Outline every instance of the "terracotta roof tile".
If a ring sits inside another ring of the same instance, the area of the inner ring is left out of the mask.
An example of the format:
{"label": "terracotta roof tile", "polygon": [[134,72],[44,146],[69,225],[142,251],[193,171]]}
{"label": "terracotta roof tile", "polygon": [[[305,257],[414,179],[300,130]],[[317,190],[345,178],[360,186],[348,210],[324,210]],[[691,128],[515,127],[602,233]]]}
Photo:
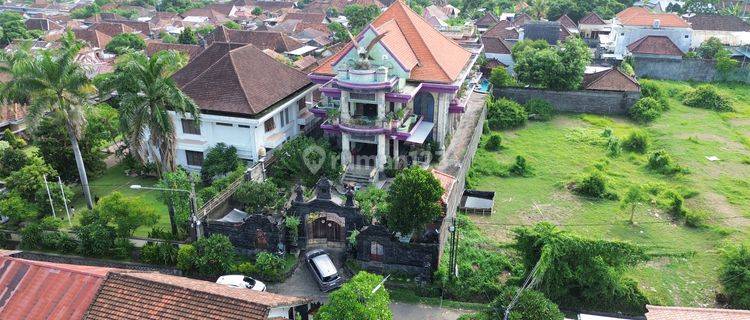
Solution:
{"label": "terracotta roof tile", "polygon": [[101,32],[111,37],[124,33],[134,33],[135,29],[121,23],[107,22],[97,22],[90,26],[87,30],[93,30]]}
{"label": "terracotta roof tile", "polygon": [[25,21],[25,25],[27,29],[34,30],[50,31],[51,30],[61,30],[64,28],[59,24],[46,18],[30,18]]}
{"label": "terracotta roof tile", "polygon": [[476,26],[480,28],[488,28],[493,26],[499,22],[500,20],[495,14],[489,11],[484,14],[485,15],[478,19],[475,23]]}
{"label": "terracotta roof tile", "polygon": [[616,17],[622,25],[631,26],[640,26],[649,27],[653,26],[654,22],[658,20],[661,27],[687,28],[691,27],[686,21],[677,15],[672,13],[653,13],[642,7],[629,7],[617,14]]}
{"label": "terracotta roof tile", "polygon": [[688,21],[691,25],[692,29],[697,30],[723,31],[742,32],[746,32],[750,31],[750,24],[735,16],[729,16],[714,14],[698,14],[688,18]]}
{"label": "terracotta roof tile", "polygon": [[304,73],[281,63],[270,57],[254,46],[215,42],[183,68],[174,74],[173,78],[181,89],[189,96],[204,110],[248,116],[254,116],[264,111],[270,107],[311,84],[309,80]]}
{"label": "terracotta roof tile", "polygon": [[266,1],[244,0],[238,0],[234,2],[235,6],[259,7],[266,11],[271,11],[271,12],[283,10],[290,9],[294,7],[295,2],[289,1],[276,1],[270,0]]}
{"label": "terracotta roof tile", "polygon": [[317,23],[323,23],[326,17],[325,13],[309,12],[290,12],[285,14],[282,20],[291,19],[298,20],[304,23],[308,23],[312,24]]}
{"label": "terracotta roof tile", "polygon": [[750,320],[750,311],[744,310],[716,309],[706,308],[671,307],[667,307],[647,305],[646,319],[649,320]]}
{"label": "terracotta roof tile", "polygon": [[646,36],[628,45],[627,48],[631,53],[638,54],[664,55],[675,56],[683,56],[684,54],[667,36]]}
{"label": "terracotta roof tile", "polygon": [[483,34],[483,37],[493,37],[498,38],[503,40],[514,39],[519,39],[519,33],[510,21],[506,20],[502,20]]}
{"label": "terracotta roof tile", "polygon": [[439,181],[443,190],[443,195],[441,196],[441,200],[443,203],[447,203],[450,197],[451,192],[456,181],[455,177],[443,172],[433,168],[431,172],[435,178]]}
{"label": "terracotta roof tile", "polygon": [[73,29],[76,38],[80,40],[86,41],[90,46],[100,48],[105,48],[107,44],[111,41],[111,37],[104,33],[97,30],[85,29]]}
{"label": "terracotta roof tile", "polygon": [[511,50],[512,46],[502,39],[494,37],[486,37],[481,37],[481,42],[483,43],[485,52],[495,54],[511,54]]}
{"label": "terracotta roof tile", "polygon": [[561,23],[561,25],[570,30],[574,30],[578,28],[576,24],[571,18],[567,16],[567,14],[562,15],[557,21]]}
{"label": "terracotta roof tile", "polygon": [[150,56],[160,51],[170,50],[174,50],[188,55],[190,61],[197,56],[205,49],[198,45],[180,44],[176,44],[156,42],[148,42],[145,51],[148,56]]}
{"label": "terracotta roof tile", "polygon": [[[370,24],[378,33],[382,33],[381,28],[395,30],[394,24],[388,22],[393,21],[404,38],[406,47],[402,47],[403,41],[394,39],[390,44],[394,48],[388,47],[393,51],[396,58],[407,62],[411,59],[409,51],[417,58],[418,64],[412,68],[409,80],[415,81],[451,83],[457,80],[460,73],[470,61],[472,55],[455,42],[436,30],[420,16],[401,1],[396,1]],[[349,42],[344,49],[331,57],[312,73],[334,75],[332,63],[348,53],[353,46]],[[398,55],[395,51],[400,52],[403,56]]]}
{"label": "terracotta roof tile", "polygon": [[597,25],[605,25],[607,24],[597,13],[593,12],[591,12],[584,17],[579,20],[578,24]]}
{"label": "terracotta roof tile", "polygon": [[621,92],[640,91],[640,85],[635,79],[623,73],[616,68],[606,70],[589,74],[585,74],[581,85],[583,89],[588,90],[617,91]]}
{"label": "terracotta roof tile", "polygon": [[512,21],[514,26],[521,27],[526,24],[535,20],[532,17],[525,13],[521,13],[521,14],[516,15]]}
{"label": "terracotta roof tile", "polygon": [[207,42],[210,44],[214,42],[219,42],[243,44],[251,44],[262,50],[265,49],[270,49],[280,53],[291,51],[299,48],[304,45],[296,40],[280,32],[272,31],[261,31],[235,30],[227,28],[223,26],[218,26],[207,38]]}

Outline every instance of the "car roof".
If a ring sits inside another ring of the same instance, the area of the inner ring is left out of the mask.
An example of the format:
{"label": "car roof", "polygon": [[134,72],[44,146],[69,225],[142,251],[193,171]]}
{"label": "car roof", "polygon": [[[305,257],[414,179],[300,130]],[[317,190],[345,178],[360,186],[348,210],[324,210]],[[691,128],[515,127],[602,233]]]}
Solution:
{"label": "car roof", "polygon": [[245,275],[226,275],[218,278],[216,282],[220,284],[235,284],[244,282]]}
{"label": "car roof", "polygon": [[337,270],[329,256],[327,254],[324,254],[313,257],[312,259],[319,271],[322,277],[326,277],[338,274],[337,273]]}

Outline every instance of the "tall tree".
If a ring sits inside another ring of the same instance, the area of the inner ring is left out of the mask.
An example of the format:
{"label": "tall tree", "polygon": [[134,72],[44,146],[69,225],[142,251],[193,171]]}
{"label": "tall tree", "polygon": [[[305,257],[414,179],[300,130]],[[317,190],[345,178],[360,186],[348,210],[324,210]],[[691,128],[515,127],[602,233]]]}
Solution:
{"label": "tall tree", "polygon": [[95,93],[96,89],[86,75],[85,70],[74,60],[83,46],[82,42],[76,40],[72,32],[68,30],[62,38],[62,47],[58,50],[45,50],[35,57],[30,59],[14,60],[5,60],[8,56],[3,54],[1,63],[10,66],[10,73],[14,80],[3,87],[2,96],[6,101],[21,102],[29,102],[28,118],[32,124],[37,123],[45,115],[52,113],[64,120],[78,170],[80,180],[88,208],[93,207],[86,171],[78,141],[81,131],[85,124],[84,107]]}
{"label": "tall tree", "polygon": [[406,235],[414,231],[418,231],[439,216],[442,210],[440,203],[440,199],[444,191],[439,181],[428,171],[415,166],[404,170],[397,175],[388,191],[386,198],[388,204],[388,208],[386,218],[386,224],[390,230],[400,232],[404,235]]}
{"label": "tall tree", "polygon": [[198,121],[199,110],[195,102],[179,90],[170,76],[187,62],[185,57],[174,51],[162,51],[150,57],[141,52],[126,54],[118,63],[113,76],[103,81],[101,89],[117,91],[120,98],[120,123],[121,131],[131,153],[144,163],[151,160],[156,162],[159,175],[175,170],[175,129],[168,111],[173,111],[182,116],[188,114]]}

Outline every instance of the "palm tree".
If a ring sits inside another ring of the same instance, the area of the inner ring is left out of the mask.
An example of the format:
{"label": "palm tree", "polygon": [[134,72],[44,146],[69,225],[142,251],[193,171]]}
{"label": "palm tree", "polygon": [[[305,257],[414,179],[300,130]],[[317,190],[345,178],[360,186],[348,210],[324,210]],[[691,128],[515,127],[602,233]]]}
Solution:
{"label": "palm tree", "polygon": [[[199,122],[199,109],[192,99],[184,94],[170,77],[175,72],[185,65],[187,60],[185,56],[174,51],[163,51],[149,57],[140,52],[125,55],[118,63],[114,76],[104,81],[102,88],[116,90],[120,100],[120,121],[121,131],[128,146],[130,154],[135,156],[143,163],[153,159],[157,164],[157,171],[162,180],[166,179],[165,173],[175,171],[175,130],[169,112],[170,110],[182,115],[189,114]],[[177,237],[177,229],[173,201],[173,195],[169,195],[167,203],[172,233]],[[147,140],[146,146],[142,143]]]}
{"label": "palm tree", "polygon": [[536,19],[541,19],[546,16],[549,9],[549,0],[531,0],[527,9],[532,17]]}
{"label": "palm tree", "polygon": [[75,60],[83,45],[80,41],[76,40],[72,32],[68,31],[62,38],[62,47],[57,50],[46,50],[33,57],[25,53],[3,55],[0,62],[9,73],[13,80],[2,88],[2,96],[5,101],[23,103],[28,103],[28,114],[27,118],[32,125],[36,124],[43,116],[55,116],[60,117],[64,120],[75,158],[83,191],[89,208],[93,207],[85,166],[82,157],[78,142],[82,129],[85,125],[84,108],[95,93],[96,89],[87,77],[85,71]]}
{"label": "palm tree", "polygon": [[157,171],[160,177],[166,172],[175,171],[175,134],[174,125],[169,115],[170,110],[182,115],[188,114],[198,121],[199,117],[199,110],[197,104],[180,90],[170,76],[185,64],[186,60],[184,56],[174,51],[162,51],[149,58],[141,52],[132,53],[124,56],[118,62],[114,75],[103,82],[102,89],[116,90],[120,100],[120,124],[122,133],[131,153],[144,163],[150,160],[157,162]]}

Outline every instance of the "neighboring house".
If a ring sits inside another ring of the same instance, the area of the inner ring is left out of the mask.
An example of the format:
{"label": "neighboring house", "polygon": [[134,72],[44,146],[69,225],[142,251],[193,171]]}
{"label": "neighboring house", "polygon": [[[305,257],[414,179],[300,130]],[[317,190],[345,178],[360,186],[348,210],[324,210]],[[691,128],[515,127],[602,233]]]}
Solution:
{"label": "neighboring house", "polygon": [[684,52],[666,36],[647,36],[634,42],[627,46],[627,53],[635,57],[655,57],[671,59],[682,59]]}
{"label": "neighboring house", "polygon": [[172,50],[186,54],[191,61],[200,54],[205,48],[199,45],[181,44],[176,44],[157,42],[148,42],[145,51],[148,56],[151,56],[159,51]]}
{"label": "neighboring house", "polygon": [[63,30],[64,27],[57,23],[46,18],[30,18],[25,21],[25,25],[27,29],[32,30],[52,31],[55,30]]}
{"label": "neighboring house", "polygon": [[373,5],[379,8],[383,8],[384,4],[377,0],[315,0],[305,6],[305,10],[312,12],[312,11],[327,12],[331,9],[336,9],[337,13],[343,14],[345,7],[349,5],[353,5],[368,6]]}
{"label": "neighboring house", "polygon": [[556,21],[558,22],[566,29],[569,34],[576,35],[580,33],[578,27],[574,21],[569,17],[565,14],[564,14]]}
{"label": "neighboring house", "polygon": [[341,116],[329,118],[322,128],[331,134],[340,135],[342,148],[342,165],[347,169],[343,179],[350,181],[376,181],[384,169],[388,158],[396,159],[431,140],[440,151],[445,148],[446,138],[454,129],[463,110],[458,104],[458,90],[464,83],[478,55],[473,54],[439,32],[401,1],[396,1],[363,30],[356,39],[362,49],[375,40],[366,62],[361,60],[357,49],[350,43],[342,50],[324,62],[309,75],[312,80],[322,85],[321,90],[327,97],[324,106],[338,110]]}
{"label": "neighboring house", "polygon": [[87,29],[73,29],[74,34],[76,38],[83,41],[87,43],[87,45],[93,48],[105,48],[107,44],[111,41],[112,37],[102,32],[97,30]]}
{"label": "neighboring house", "polygon": [[630,7],[617,14],[613,20],[611,27],[612,31],[605,46],[613,55],[614,59],[622,59],[629,49],[627,48],[635,42],[648,36],[657,36],[668,37],[677,47],[680,51],[685,52],[689,50],[692,40],[693,30],[688,22],[675,14],[669,13],[651,13],[647,9],[639,7]]}
{"label": "neighboring house", "polygon": [[485,32],[499,22],[500,20],[495,14],[488,10],[485,14],[485,15],[478,19],[475,23],[478,32],[481,33]]}
{"label": "neighboring house", "polygon": [[295,50],[305,46],[302,43],[280,32],[270,31],[260,31],[238,30],[230,29],[223,26],[218,26],[213,32],[206,37],[206,43],[209,45],[215,42],[238,44],[251,44],[262,50],[267,49],[273,50],[279,53],[283,53]]}
{"label": "neighboring house", "polygon": [[511,54],[512,47],[519,38],[519,34],[517,30],[509,20],[500,21],[482,35],[481,40],[484,46],[485,57],[491,60],[495,60],[512,70],[514,63]]}
{"label": "neighboring house", "polygon": [[433,4],[424,8],[422,16],[429,24],[438,30],[442,28],[448,27],[448,23],[446,21],[452,17],[441,7],[437,6]]}
{"label": "neighboring house", "polygon": [[184,20],[194,20],[199,19],[213,25],[220,25],[232,20],[237,9],[233,3],[216,3],[214,4],[210,4],[204,7],[191,9],[181,14]]}
{"label": "neighboring house", "polygon": [[750,320],[750,311],[746,310],[717,309],[711,308],[671,307],[647,305],[646,307],[648,311],[645,315],[647,320]]}
{"label": "neighboring house", "polygon": [[21,252],[1,250],[0,255],[0,286],[3,290],[3,297],[0,301],[0,318],[7,320],[36,319],[64,319],[69,320],[92,319],[121,319],[126,320],[162,318],[191,320],[206,319],[250,320],[273,319],[294,319],[298,312],[305,320],[308,316],[310,299],[230,287],[211,282],[146,271],[129,270],[104,267],[76,265],[29,260],[13,257]]}
{"label": "neighboring house", "polygon": [[254,8],[258,7],[262,9],[264,13],[274,13],[281,14],[288,11],[293,9],[296,3],[292,1],[278,1],[270,0],[266,1],[246,0],[236,0],[233,4],[237,7],[244,7],[244,11],[251,12]]}
{"label": "neighboring house", "polygon": [[571,32],[558,21],[530,21],[520,26],[522,26],[519,32],[521,40],[545,40],[551,45],[555,45],[573,35]]}
{"label": "neighboring house", "polygon": [[613,68],[593,73],[585,74],[580,89],[587,90],[607,91],[630,92],[640,92],[641,88],[640,85],[636,79],[624,73],[617,68]]}
{"label": "neighboring house", "polygon": [[140,33],[139,31],[121,23],[111,22],[97,22],[88,27],[87,30],[99,31],[105,34],[110,37],[114,37],[120,34],[125,33],[130,33],[137,34],[144,38],[149,35]]}
{"label": "neighboring house", "polygon": [[313,120],[308,108],[312,103],[312,94],[317,87],[307,79],[305,74],[270,57],[254,46],[232,43],[215,42],[172,77],[181,90],[199,105],[201,113],[200,124],[189,118],[182,118],[172,112],[177,138],[177,163],[191,170],[200,169],[206,151],[220,142],[236,147],[240,158],[252,162],[258,161],[267,151],[278,147],[284,142],[297,136]]}
{"label": "neighboring house", "polygon": [[[26,128],[25,120],[28,110],[26,106],[16,103],[0,105],[0,133],[7,129],[15,133],[23,132]],[[0,84],[4,84],[10,82],[13,78],[7,73],[0,73]]]}
{"label": "neighboring house", "polygon": [[691,44],[691,48],[696,48],[711,37],[717,38],[724,44],[728,46],[737,46],[750,45],[750,25],[746,22],[738,17],[734,16],[711,14],[699,14],[687,18],[693,30],[693,39]]}
{"label": "neighboring house", "polygon": [[104,52],[104,50],[100,48],[85,48],[79,52],[76,58],[76,62],[78,62],[85,71],[88,78],[92,79],[97,75],[105,73],[110,73],[114,71],[115,61],[115,55]]}
{"label": "neighboring house", "polygon": [[602,19],[599,15],[594,12],[591,12],[579,20],[578,24],[578,28],[581,36],[585,39],[593,39],[598,40],[600,35],[608,35],[611,30],[611,25]]}

